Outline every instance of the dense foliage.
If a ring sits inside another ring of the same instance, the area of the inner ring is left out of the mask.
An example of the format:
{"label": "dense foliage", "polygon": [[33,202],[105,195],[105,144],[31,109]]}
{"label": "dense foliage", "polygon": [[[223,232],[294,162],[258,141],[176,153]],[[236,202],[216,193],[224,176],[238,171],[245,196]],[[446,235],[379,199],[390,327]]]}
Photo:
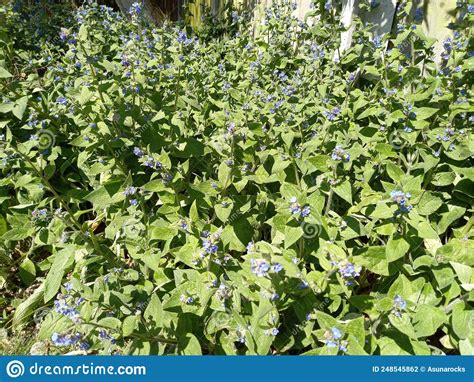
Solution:
{"label": "dense foliage", "polygon": [[[292,5],[283,0],[265,12],[262,22],[252,24],[238,12],[229,13],[217,30],[205,24],[197,30],[174,24],[151,26],[136,3],[126,16],[92,2],[74,11],[47,1],[20,2],[0,10],[0,172],[0,280],[4,330],[10,338],[26,330],[35,333],[34,353],[65,353],[76,349],[92,354],[472,354],[472,350],[474,147],[472,92],[472,46],[469,27],[474,8],[460,1],[452,38],[445,40],[441,63],[434,64],[433,40],[423,35],[421,9],[413,13],[411,1],[399,5],[393,34],[380,36],[357,18],[351,49],[340,52],[340,3],[317,0],[304,21],[292,16]],[[361,16],[379,5],[373,1],[361,1]]]}

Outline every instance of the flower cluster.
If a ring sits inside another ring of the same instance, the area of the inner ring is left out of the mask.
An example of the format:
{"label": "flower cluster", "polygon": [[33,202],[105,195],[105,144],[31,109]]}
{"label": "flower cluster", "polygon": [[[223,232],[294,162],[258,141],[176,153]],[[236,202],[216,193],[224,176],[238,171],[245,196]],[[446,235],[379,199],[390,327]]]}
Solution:
{"label": "flower cluster", "polygon": [[331,159],[337,161],[343,161],[348,162],[350,159],[350,155],[347,151],[343,149],[341,145],[336,145],[331,154]]}
{"label": "flower cluster", "polygon": [[201,253],[201,258],[217,253],[218,249],[218,247],[217,243],[219,242],[221,234],[222,234],[222,229],[218,230],[212,234],[211,235],[209,231],[204,231],[201,233],[201,237],[203,250]]}
{"label": "flower cluster", "polygon": [[341,276],[345,281],[347,286],[353,285],[354,279],[360,275],[360,268],[357,267],[352,263],[348,261],[345,261],[337,263],[338,269],[338,271]]}
{"label": "flower cluster", "polygon": [[180,297],[180,301],[185,304],[187,304],[189,305],[194,303],[194,298],[192,296],[184,295],[186,294],[181,294]]}
{"label": "flower cluster", "polygon": [[400,295],[396,295],[394,298],[393,303],[393,307],[392,312],[395,316],[400,317],[401,317],[402,311],[406,309],[406,302]]}
{"label": "flower cluster", "polygon": [[81,340],[82,336],[80,333],[70,334],[62,334],[55,332],[51,335],[51,340],[55,346],[62,347],[71,346],[76,344]]}
{"label": "flower cluster", "polygon": [[344,353],[348,352],[347,351],[348,342],[344,340],[342,340],[343,336],[343,334],[338,328],[334,327],[333,326],[330,330],[325,333],[325,338],[324,342],[325,342],[328,349],[336,348],[340,351]]}
{"label": "flower cluster", "polygon": [[311,211],[310,205],[306,205],[302,207],[299,203],[296,197],[292,197],[290,200],[290,204],[289,208],[290,212],[294,215],[298,215],[302,218],[304,218],[310,215]]}
{"label": "flower cluster", "polygon": [[36,220],[45,220],[43,219],[47,218],[47,209],[36,209],[32,211],[32,218]]}
{"label": "flower cluster", "polygon": [[279,262],[271,263],[264,259],[252,259],[250,260],[251,272],[253,273],[259,277],[263,277],[265,276],[271,271],[275,273],[280,273],[283,269],[283,267]]}
{"label": "flower cluster", "polygon": [[403,213],[407,213],[408,212],[413,208],[412,206],[408,204],[411,194],[409,193],[405,193],[401,191],[393,190],[390,194],[392,201],[398,205],[399,207],[399,211]]}
{"label": "flower cluster", "polygon": [[82,297],[75,298],[71,295],[67,295],[59,294],[54,302],[55,311],[60,314],[70,318],[73,322],[77,324],[81,323],[80,312],[79,314],[78,308],[82,303],[84,301]]}

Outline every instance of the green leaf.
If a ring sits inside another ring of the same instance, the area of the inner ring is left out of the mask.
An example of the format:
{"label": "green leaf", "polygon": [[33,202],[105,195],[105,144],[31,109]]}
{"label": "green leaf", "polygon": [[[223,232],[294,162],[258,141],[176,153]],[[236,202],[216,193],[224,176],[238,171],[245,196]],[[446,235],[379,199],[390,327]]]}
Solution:
{"label": "green leaf", "polygon": [[410,247],[409,243],[400,235],[396,234],[390,237],[387,243],[386,250],[386,257],[388,262],[392,262],[397,260],[405,255],[408,251]]}
{"label": "green leaf", "polygon": [[21,120],[22,119],[27,106],[28,98],[28,96],[25,96],[16,101],[14,108],[12,109],[12,113],[19,119]]}
{"label": "green leaf", "polygon": [[199,342],[197,338],[192,334],[190,333],[185,334],[187,335],[181,336],[181,337],[178,344],[179,354],[182,355],[202,355],[201,347]]}
{"label": "green leaf", "polygon": [[74,257],[74,251],[71,247],[64,249],[57,252],[54,257],[54,261],[45,279],[44,300],[45,303],[49,301],[54,298],[59,290],[65,272],[67,268],[71,263]]}
{"label": "green leaf", "polygon": [[148,325],[151,325],[151,328],[155,330],[161,328],[163,325],[163,310],[161,302],[157,294],[155,292],[151,297],[150,301],[144,312],[144,317]]}
{"label": "green leaf", "polygon": [[131,316],[127,316],[124,320],[122,326],[122,333],[124,337],[128,337],[129,336],[137,329],[139,320],[138,316],[132,315]]}
{"label": "green leaf", "polygon": [[34,263],[27,257],[25,257],[25,258],[20,265],[19,274],[20,278],[24,284],[29,285],[35,280],[36,276],[36,269]]}
{"label": "green leaf", "polygon": [[340,183],[333,187],[334,192],[350,204],[352,204],[352,195],[351,184],[348,180],[344,180],[344,181]]}
{"label": "green leaf", "polygon": [[373,246],[365,248],[358,252],[356,256],[354,256],[354,263],[358,265],[368,269],[373,272],[380,275],[387,276],[389,275],[388,264],[385,251],[385,247],[381,246]]}
{"label": "green leaf", "polygon": [[29,297],[16,308],[12,321],[12,325],[14,328],[18,328],[22,326],[32,319],[35,310],[40,307],[43,302],[44,291],[45,287],[42,283]]}
{"label": "green leaf", "polygon": [[413,318],[413,324],[416,332],[419,337],[425,337],[433,335],[442,324],[445,323],[446,315],[442,309],[440,308],[424,304],[418,307],[418,309]]}
{"label": "green leaf", "polygon": [[12,74],[8,72],[5,68],[1,67],[0,68],[0,78],[9,78],[13,76]]}

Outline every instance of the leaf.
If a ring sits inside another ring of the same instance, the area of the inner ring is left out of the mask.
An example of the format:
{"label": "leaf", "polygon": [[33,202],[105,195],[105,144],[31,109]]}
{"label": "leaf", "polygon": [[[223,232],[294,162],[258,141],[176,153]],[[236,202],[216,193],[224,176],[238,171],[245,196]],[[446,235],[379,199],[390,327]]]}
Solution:
{"label": "leaf", "polygon": [[358,252],[356,256],[355,255],[353,259],[355,264],[364,267],[377,274],[385,276],[389,275],[388,267],[388,263],[386,258],[385,247],[381,246],[373,246],[371,247],[365,248]]}
{"label": "leaf", "polygon": [[26,109],[28,100],[28,96],[25,96],[16,101],[14,108],[12,109],[12,113],[19,119],[21,120],[23,116]]}
{"label": "leaf", "polygon": [[33,318],[34,311],[41,305],[43,301],[44,291],[44,284],[41,284],[29,297],[16,308],[11,325],[15,328],[22,326],[28,322],[28,320]]}
{"label": "leaf", "polygon": [[292,245],[302,237],[304,233],[302,227],[301,229],[301,226],[294,227],[296,226],[286,226],[285,229],[285,248],[289,248]]}
{"label": "leaf", "polygon": [[344,180],[343,182],[333,187],[334,192],[350,204],[352,204],[352,195],[351,184],[348,180]]}
{"label": "leaf", "polygon": [[421,215],[430,215],[437,211],[442,205],[443,203],[442,199],[436,196],[435,196],[430,192],[424,192],[423,196],[421,198],[416,207],[417,208],[417,212]]}
{"label": "leaf", "polygon": [[419,108],[414,108],[413,110],[416,114],[416,119],[419,120],[423,120],[427,119],[436,113],[439,109],[435,108],[423,107]]}
{"label": "leaf", "polygon": [[132,315],[131,316],[127,316],[124,320],[122,326],[122,333],[124,337],[128,337],[129,336],[135,331],[138,325],[138,316]]}
{"label": "leaf", "polygon": [[88,88],[89,87],[84,86],[83,88],[82,86],[81,92],[79,98],[79,103],[80,105],[84,105],[86,103],[92,98],[93,94]]}
{"label": "leaf", "polygon": [[34,263],[27,257],[25,257],[25,258],[20,265],[19,271],[19,275],[22,281],[27,285],[29,285],[35,280],[36,276],[36,271]]}
{"label": "leaf", "polygon": [[181,337],[178,344],[179,354],[182,355],[202,355],[201,347],[199,342],[197,338],[192,334],[188,332],[185,336],[181,336]]}
{"label": "leaf", "polygon": [[442,324],[445,323],[446,315],[442,309],[440,308],[424,304],[418,307],[418,309],[413,318],[413,324],[416,332],[419,337],[425,337],[433,335]]}
{"label": "leaf", "polygon": [[457,206],[449,206],[449,212],[441,214],[441,220],[438,222],[437,229],[438,234],[442,234],[447,230],[450,225],[463,216],[466,210],[465,208]]}
{"label": "leaf", "polygon": [[44,283],[45,287],[44,292],[44,302],[46,303],[54,297],[55,297],[61,285],[62,280],[65,272],[67,268],[70,264],[74,256],[74,252],[72,248],[68,246],[68,248],[61,250],[56,253],[54,257],[54,261],[47,275]]}
{"label": "leaf", "polygon": [[8,231],[4,234],[2,235],[1,239],[4,241],[17,241],[25,239],[29,237],[33,234],[34,230],[35,229],[29,228],[13,228]]}
{"label": "leaf", "polygon": [[454,332],[458,338],[462,339],[469,338],[470,335],[472,335],[472,323],[474,319],[474,311],[470,310],[469,311],[464,309],[463,304],[459,304],[455,305],[452,311],[451,318],[451,325]]}
{"label": "leaf", "polygon": [[155,292],[151,297],[150,301],[144,312],[144,317],[149,326],[151,323],[151,328],[154,330],[161,328],[163,325],[163,310],[161,302],[157,294]]}
{"label": "leaf", "polygon": [[13,76],[12,74],[8,72],[5,68],[1,67],[0,68],[0,78],[9,78]]}
{"label": "leaf", "polygon": [[408,251],[410,247],[409,243],[400,235],[396,234],[390,237],[386,247],[386,257],[388,262],[392,262],[397,260],[405,255]]}

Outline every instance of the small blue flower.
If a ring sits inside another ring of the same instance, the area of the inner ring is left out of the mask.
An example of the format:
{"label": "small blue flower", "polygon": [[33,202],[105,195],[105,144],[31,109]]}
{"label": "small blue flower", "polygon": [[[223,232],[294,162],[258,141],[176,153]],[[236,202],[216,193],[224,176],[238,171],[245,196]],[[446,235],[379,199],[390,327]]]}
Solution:
{"label": "small blue flower", "polygon": [[329,348],[333,348],[337,347],[337,342],[336,342],[332,340],[328,340],[327,342],[326,340],[326,346]]}
{"label": "small blue flower", "polygon": [[272,336],[277,336],[279,333],[279,329],[277,328],[272,328],[270,332]]}
{"label": "small blue flower", "polygon": [[63,106],[67,105],[67,98],[63,96],[59,96],[56,100],[56,104],[57,103],[61,105],[65,105]]}
{"label": "small blue flower", "polygon": [[277,293],[273,293],[271,296],[271,301],[275,301],[280,299],[280,295]]}
{"label": "small blue flower", "polygon": [[130,199],[129,204],[130,202],[130,205],[134,206],[138,205],[138,201],[135,199]]}
{"label": "small blue flower", "polygon": [[70,346],[74,345],[80,341],[81,337],[82,337],[80,333],[72,334],[71,335],[65,334],[60,334],[56,332],[55,331],[52,335],[51,339],[54,345],[60,347]]}
{"label": "small blue flower", "polygon": [[137,192],[137,188],[132,186],[128,186],[123,193],[125,196],[129,196],[133,195]]}
{"label": "small blue flower", "polygon": [[304,218],[310,215],[311,211],[311,210],[310,206],[305,206],[301,211],[300,215],[303,219]]}
{"label": "small blue flower", "polygon": [[70,282],[68,282],[64,284],[64,286],[67,292],[68,292],[72,291],[73,287],[73,284]]}
{"label": "small blue flower", "polygon": [[334,327],[332,329],[331,327],[331,332],[334,339],[337,340],[341,338],[342,336],[342,334],[339,329],[338,329]]}
{"label": "small blue flower", "polygon": [[423,9],[419,8],[415,11],[414,19],[416,22],[420,22],[424,20],[423,19],[424,14]]}
{"label": "small blue flower", "polygon": [[250,263],[251,265],[251,272],[257,275],[257,277],[263,277],[267,275],[270,269],[270,265],[269,264],[266,260],[260,259],[251,259]]}
{"label": "small blue flower", "polygon": [[336,146],[332,152],[331,156],[332,160],[339,161],[343,161],[348,162],[350,159],[350,155],[347,151],[343,149],[341,145],[336,145]]}
{"label": "small blue flower", "polygon": [[79,349],[85,351],[89,349],[90,347],[90,345],[86,342],[81,342],[79,345]]}
{"label": "small blue flower", "polygon": [[272,266],[273,271],[276,273],[278,273],[283,270],[283,266],[279,263],[274,263]]}

